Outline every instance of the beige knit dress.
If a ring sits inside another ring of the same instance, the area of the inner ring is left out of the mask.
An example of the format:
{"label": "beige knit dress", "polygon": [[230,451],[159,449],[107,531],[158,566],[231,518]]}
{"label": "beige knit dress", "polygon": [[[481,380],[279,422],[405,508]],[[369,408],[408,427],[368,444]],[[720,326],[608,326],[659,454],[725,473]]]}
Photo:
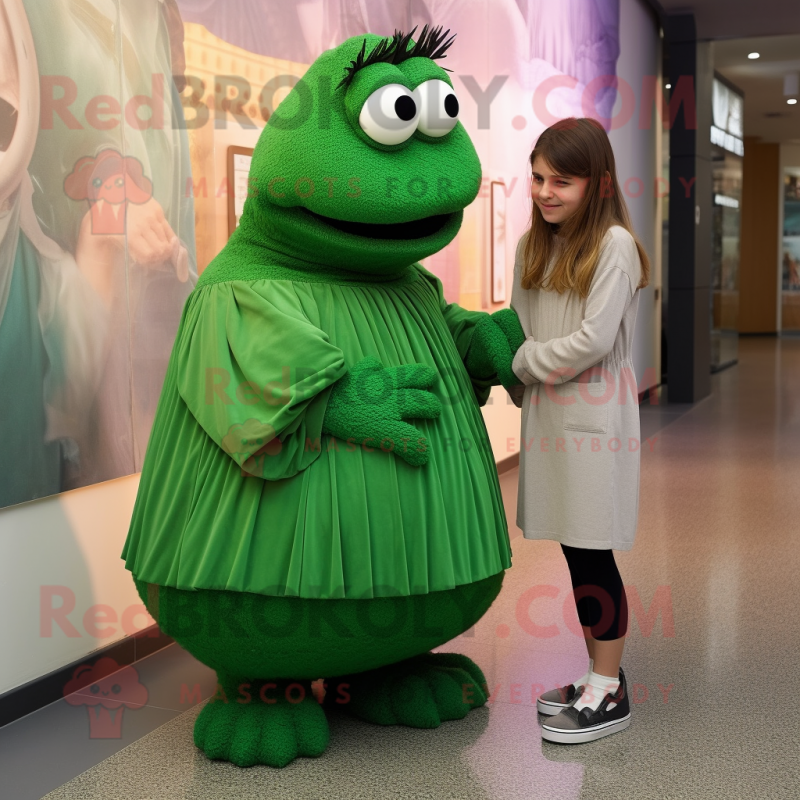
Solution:
{"label": "beige knit dress", "polygon": [[527,539],[553,539],[565,545],[583,548],[629,550],[633,544],[638,518],[640,429],[636,382],[631,354],[639,296],[641,264],[633,237],[622,226],[613,226],[607,232],[588,296],[581,299],[577,294],[521,288],[523,235],[517,247],[511,305],[517,313],[527,338],[513,360],[513,369],[524,385],[517,522]]}

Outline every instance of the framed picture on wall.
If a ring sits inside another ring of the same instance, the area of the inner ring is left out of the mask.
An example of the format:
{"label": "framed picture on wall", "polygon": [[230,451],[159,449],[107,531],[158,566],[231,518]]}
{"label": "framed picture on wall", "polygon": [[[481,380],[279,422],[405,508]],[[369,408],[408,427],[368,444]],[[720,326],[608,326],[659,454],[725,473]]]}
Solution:
{"label": "framed picture on wall", "polygon": [[491,187],[491,303],[500,303],[506,301],[506,200],[505,183],[501,181],[492,181]]}
{"label": "framed picture on wall", "polygon": [[244,203],[248,193],[248,177],[254,148],[230,145],[227,150],[227,184],[229,188],[228,193],[228,235],[230,236],[238,226],[243,210]]}

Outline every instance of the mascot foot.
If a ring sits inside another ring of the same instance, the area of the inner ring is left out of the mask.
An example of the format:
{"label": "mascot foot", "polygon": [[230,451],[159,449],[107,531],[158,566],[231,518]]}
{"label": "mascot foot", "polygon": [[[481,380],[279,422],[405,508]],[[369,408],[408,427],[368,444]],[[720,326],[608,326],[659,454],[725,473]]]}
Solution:
{"label": "mascot foot", "polygon": [[316,757],[326,750],[329,740],[329,728],[323,709],[313,695],[309,681],[254,681],[225,679],[221,676],[216,695],[206,704],[196,722],[194,730],[194,742],[210,759],[225,760],[242,767],[262,764],[282,768],[299,756]]}
{"label": "mascot foot", "polygon": [[401,662],[374,670],[329,680],[325,705],[338,707],[352,715],[375,724],[390,725],[400,724],[420,728],[436,728],[444,721],[464,718],[471,709],[485,705],[487,695],[485,678],[479,667],[466,656],[452,653],[427,653]]}

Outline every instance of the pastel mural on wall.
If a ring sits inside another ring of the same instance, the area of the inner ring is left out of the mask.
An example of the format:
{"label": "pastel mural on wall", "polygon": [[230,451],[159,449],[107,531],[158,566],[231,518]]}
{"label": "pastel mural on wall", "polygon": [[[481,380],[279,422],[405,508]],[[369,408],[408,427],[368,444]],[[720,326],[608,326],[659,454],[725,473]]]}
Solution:
{"label": "pastel mural on wall", "polygon": [[[4,0],[0,27],[0,87],[0,364],[8,377],[0,386],[4,414],[0,423],[0,507],[139,472],[182,307],[199,274],[228,239],[226,150],[231,146],[252,147],[270,114],[318,54],[351,36],[442,24],[458,37],[446,60],[462,108],[460,115],[479,153],[485,178],[477,200],[466,210],[460,236],[424,264],[443,280],[446,298],[468,308],[492,310],[507,302],[491,283],[510,285],[515,243],[527,226],[530,212],[527,157],[538,134],[558,117],[591,115],[608,126],[615,100],[620,18],[619,0],[486,0],[482,2],[353,0],[79,0]],[[505,205],[505,247],[491,243],[491,184],[500,185]],[[30,53],[16,45],[27,39]]]}

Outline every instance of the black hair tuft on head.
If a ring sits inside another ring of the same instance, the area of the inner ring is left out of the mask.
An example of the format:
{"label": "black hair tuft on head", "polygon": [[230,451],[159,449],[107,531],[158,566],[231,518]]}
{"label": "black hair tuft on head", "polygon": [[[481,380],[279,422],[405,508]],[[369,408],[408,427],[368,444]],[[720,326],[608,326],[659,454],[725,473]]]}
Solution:
{"label": "black hair tuft on head", "polygon": [[455,34],[448,39],[449,29],[442,33],[442,26],[431,28],[426,24],[414,45],[409,49],[408,45],[417,27],[406,34],[396,30],[392,37],[383,39],[366,56],[366,39],[362,42],[362,47],[358,55],[345,70],[345,76],[336,88],[349,86],[358,71],[373,64],[381,62],[397,64],[414,57],[423,57],[433,59],[440,59],[446,57],[446,52],[455,38]]}

